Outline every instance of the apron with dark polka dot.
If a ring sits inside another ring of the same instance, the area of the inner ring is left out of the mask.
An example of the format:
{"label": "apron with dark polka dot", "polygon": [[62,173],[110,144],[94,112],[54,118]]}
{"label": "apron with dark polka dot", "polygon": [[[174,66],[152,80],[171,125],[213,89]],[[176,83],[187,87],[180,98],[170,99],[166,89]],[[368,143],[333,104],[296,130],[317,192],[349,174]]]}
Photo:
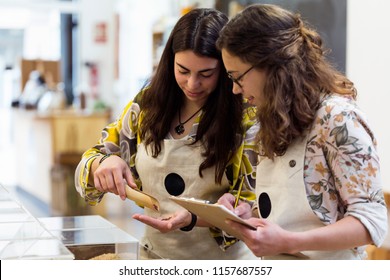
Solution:
{"label": "apron with dark polka dot", "polygon": [[[259,204],[258,206],[259,216],[267,219],[277,224],[286,230],[296,232],[305,231],[325,226],[313,212],[308,202],[303,175],[304,159],[306,150],[307,138],[300,141],[296,141],[291,145],[283,156],[275,157],[273,161],[265,157],[260,157],[259,163],[257,167],[256,182],[256,195]],[[360,259],[365,256],[360,255],[357,250],[351,249],[350,250],[330,251],[305,251],[297,256],[287,255],[267,256],[262,259],[298,259],[302,258],[315,259]]]}
{"label": "apron with dark polka dot", "polygon": [[[143,191],[157,198],[160,202],[161,212],[157,213],[145,208],[145,214],[155,217],[165,217],[182,208],[169,199],[170,195],[196,198],[216,202],[218,198],[228,190],[228,182],[225,175],[220,185],[215,185],[215,168],[210,168],[203,171],[203,177],[199,177],[199,166],[205,159],[201,156],[202,148],[199,144],[189,145],[193,142],[186,137],[181,139],[166,139],[163,144],[161,152],[157,158],[152,157],[150,151],[146,150],[143,144],[139,144],[135,163],[142,182]],[[255,257],[242,241],[230,246],[226,251],[222,251],[208,228],[204,227],[195,227],[192,231],[186,232],[177,230],[167,233],[161,233],[152,227],[146,226],[145,234],[142,243],[152,251],[164,258],[171,259],[254,259]],[[146,258],[145,253],[141,252]]]}

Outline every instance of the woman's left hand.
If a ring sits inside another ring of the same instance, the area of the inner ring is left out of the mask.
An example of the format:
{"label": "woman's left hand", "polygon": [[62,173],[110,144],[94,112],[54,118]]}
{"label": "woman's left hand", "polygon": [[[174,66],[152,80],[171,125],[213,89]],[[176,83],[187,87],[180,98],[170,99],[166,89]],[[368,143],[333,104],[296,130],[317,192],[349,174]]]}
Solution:
{"label": "woman's left hand", "polygon": [[139,214],[134,214],[132,217],[137,220],[158,230],[163,233],[166,233],[175,230],[179,229],[186,226],[191,223],[191,213],[185,210],[180,210],[169,216],[165,218],[164,217],[154,218],[147,215]]}
{"label": "woman's left hand", "polygon": [[238,216],[244,219],[248,219],[252,217],[252,211],[251,206],[247,203],[243,201],[239,200],[237,205],[235,208],[236,197],[229,193],[226,193],[220,197],[217,202],[219,204],[223,205],[229,210],[233,212]]}

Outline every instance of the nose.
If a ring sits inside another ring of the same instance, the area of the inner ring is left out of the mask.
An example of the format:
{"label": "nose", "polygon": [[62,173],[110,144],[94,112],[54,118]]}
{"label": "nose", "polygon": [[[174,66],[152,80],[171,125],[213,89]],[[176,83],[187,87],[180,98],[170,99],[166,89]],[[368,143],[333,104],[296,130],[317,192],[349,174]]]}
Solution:
{"label": "nose", "polygon": [[187,82],[189,89],[194,89],[198,88],[200,84],[200,79],[196,76],[198,75],[190,75],[190,77],[189,77]]}
{"label": "nose", "polygon": [[242,92],[242,88],[235,83],[233,83],[233,87],[232,90],[233,94],[241,94]]}

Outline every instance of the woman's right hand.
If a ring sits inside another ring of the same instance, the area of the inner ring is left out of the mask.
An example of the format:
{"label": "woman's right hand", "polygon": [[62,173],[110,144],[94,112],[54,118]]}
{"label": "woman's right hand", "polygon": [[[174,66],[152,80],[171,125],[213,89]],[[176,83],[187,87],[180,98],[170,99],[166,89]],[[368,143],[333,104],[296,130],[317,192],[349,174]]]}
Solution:
{"label": "woman's right hand", "polygon": [[93,175],[92,175],[94,184],[96,189],[102,192],[110,192],[119,195],[122,200],[126,199],[125,187],[126,183],[133,188],[137,188],[128,166],[126,162],[120,157],[115,155],[110,155],[112,156],[107,157],[103,162],[99,164],[99,160],[102,158],[98,158],[93,162],[92,171]]}

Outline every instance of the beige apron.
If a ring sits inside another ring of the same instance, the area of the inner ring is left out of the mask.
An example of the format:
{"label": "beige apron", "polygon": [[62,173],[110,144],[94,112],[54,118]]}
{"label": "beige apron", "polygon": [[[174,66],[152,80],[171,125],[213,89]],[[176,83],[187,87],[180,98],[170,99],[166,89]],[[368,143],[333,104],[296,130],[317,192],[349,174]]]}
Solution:
{"label": "beige apron", "polygon": [[[180,196],[187,197],[191,197],[208,200],[214,202],[224,193],[228,190],[228,183],[225,175],[221,185],[216,185],[214,177],[215,168],[210,168],[203,171],[203,179],[199,175],[199,166],[204,159],[201,155],[202,150],[199,144],[188,146],[193,141],[187,137],[180,139],[168,139],[164,140],[161,152],[157,158],[153,158],[146,150],[143,144],[138,145],[137,155],[135,161],[138,173],[142,181],[143,190],[149,194],[157,198],[160,202],[161,212],[157,213],[145,208],[145,214],[154,217],[166,216],[175,212],[182,207],[167,199],[170,195],[163,184],[166,176],[171,173],[175,173],[181,176],[185,183],[185,187],[184,191]],[[215,240],[211,235],[209,229],[204,227],[195,227],[191,232],[184,232],[180,230],[175,230],[168,233],[161,233],[157,230],[147,225],[145,231],[142,243],[153,252],[162,257],[168,259],[254,259],[255,257],[245,245],[243,242],[239,242],[226,250],[222,251]],[[141,252],[141,257],[148,259],[147,252]]]}
{"label": "beige apron", "polygon": [[[325,226],[313,212],[308,202],[303,175],[304,160],[306,151],[307,137],[301,141],[297,141],[292,144],[283,156],[275,157],[273,161],[262,156],[257,167],[256,186],[256,197],[259,198],[262,193],[268,194],[271,202],[271,211],[267,219],[279,225],[285,230],[297,232],[304,231]],[[363,259],[365,254],[359,255],[358,250],[350,249],[349,250],[331,251],[307,251],[301,252],[309,259]],[[304,258],[304,256],[298,257],[284,254],[282,255],[264,257],[263,259],[297,259]],[[261,212],[261,207],[259,204],[259,216],[262,217]]]}

